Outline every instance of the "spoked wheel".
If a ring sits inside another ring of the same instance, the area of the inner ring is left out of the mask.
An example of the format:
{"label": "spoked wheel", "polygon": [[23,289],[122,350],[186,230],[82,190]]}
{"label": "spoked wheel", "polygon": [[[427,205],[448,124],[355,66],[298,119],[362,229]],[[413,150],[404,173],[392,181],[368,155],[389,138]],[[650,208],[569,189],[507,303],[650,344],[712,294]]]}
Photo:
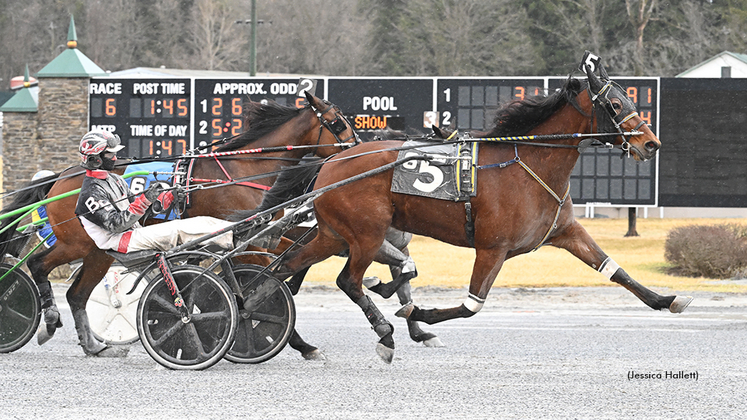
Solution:
{"label": "spoked wheel", "polygon": [[[0,353],[7,353],[12,352],[22,347],[34,336],[41,317],[41,306],[37,286],[28,275],[18,268],[6,276],[0,283]],[[0,262],[0,276],[10,271],[13,266]]]}
{"label": "spoked wheel", "polygon": [[246,299],[239,311],[239,326],[234,340],[234,344],[225,357],[232,362],[241,363],[259,363],[269,360],[280,352],[288,342],[294,329],[296,316],[295,307],[292,295],[285,283],[265,273],[255,279],[264,267],[248,264],[234,267],[233,272],[244,292]]}
{"label": "spoked wheel", "polygon": [[127,272],[124,266],[114,263],[100,283],[94,288],[86,305],[86,310],[89,316],[91,329],[94,335],[98,340],[111,344],[119,345],[133,343],[139,339],[136,323],[137,308],[141,296],[147,284],[145,280],[141,281],[132,293],[128,294],[140,272]]}
{"label": "spoked wheel", "polygon": [[195,370],[208,368],[220,360],[232,345],[238,322],[238,314],[235,296],[222,279],[210,271],[203,274],[204,268],[186,264],[172,269],[173,277],[189,315],[183,319],[172,295],[162,276],[159,276],[146,286],[141,297],[137,313],[137,328],[142,343],[147,352],[160,364],[171,369],[184,370],[188,369]]}

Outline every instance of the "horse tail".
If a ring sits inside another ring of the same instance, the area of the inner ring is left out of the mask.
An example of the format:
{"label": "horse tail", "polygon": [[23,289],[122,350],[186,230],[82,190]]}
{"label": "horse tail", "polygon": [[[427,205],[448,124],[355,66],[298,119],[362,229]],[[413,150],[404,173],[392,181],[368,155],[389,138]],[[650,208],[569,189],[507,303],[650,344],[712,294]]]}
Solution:
{"label": "horse tail", "polygon": [[319,163],[320,159],[314,157],[314,160],[305,158],[299,165],[284,169],[278,176],[271,189],[265,192],[263,196],[263,200],[257,208],[250,210],[244,210],[236,212],[228,218],[229,220],[236,221],[242,220],[262,211],[269,209],[304,194],[311,185],[320,169]]}
{"label": "horse tail", "polygon": [[[13,201],[1,210],[0,214],[4,214],[44,200],[54,184],[53,180],[59,176],[59,173],[30,182],[26,184],[14,194]],[[31,236],[25,235],[20,235],[15,228],[10,228],[0,233],[0,258],[6,254],[18,257]],[[9,217],[2,220],[0,224],[0,231],[16,220],[14,217]]]}

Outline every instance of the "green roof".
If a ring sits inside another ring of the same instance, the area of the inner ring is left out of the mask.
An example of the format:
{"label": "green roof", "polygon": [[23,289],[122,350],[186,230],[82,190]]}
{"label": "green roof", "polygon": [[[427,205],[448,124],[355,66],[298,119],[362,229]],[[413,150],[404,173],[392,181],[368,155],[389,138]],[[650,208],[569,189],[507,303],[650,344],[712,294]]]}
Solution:
{"label": "green roof", "polygon": [[37,73],[36,78],[69,77],[94,77],[105,76],[108,74],[76,48],[68,48],[52,61]]}
{"label": "green roof", "polygon": [[87,77],[106,76],[107,74],[97,65],[84,54],[77,49],[77,38],[73,16],[71,15],[70,25],[69,25],[67,49],[41,70],[37,73],[37,78],[66,77]]}
{"label": "green roof", "polygon": [[[21,89],[3,105],[0,108],[0,112],[38,112],[38,95],[37,97],[31,92],[32,88],[25,87]],[[38,88],[36,88],[38,93]]]}

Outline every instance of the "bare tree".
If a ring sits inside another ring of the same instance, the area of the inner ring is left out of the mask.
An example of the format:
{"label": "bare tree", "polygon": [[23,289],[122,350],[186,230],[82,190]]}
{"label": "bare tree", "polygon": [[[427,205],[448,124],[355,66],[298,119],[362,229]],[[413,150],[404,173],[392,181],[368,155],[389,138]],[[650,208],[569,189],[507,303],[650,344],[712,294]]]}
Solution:
{"label": "bare tree", "polygon": [[229,0],[197,0],[192,15],[190,46],[194,52],[194,58],[196,62],[202,63],[203,68],[210,70],[239,70],[239,58],[245,45],[241,40],[240,28],[235,25],[235,21],[239,15],[237,2]]}
{"label": "bare tree", "polygon": [[629,20],[633,27],[635,47],[634,52],[634,76],[644,76],[644,31],[652,16],[652,13],[657,3],[657,0],[625,0],[626,8]]}
{"label": "bare tree", "polygon": [[510,7],[510,1],[455,0],[410,0],[405,7],[406,18],[397,26],[406,54],[404,65],[410,68],[410,75],[444,75],[457,76],[526,74],[531,71],[537,57],[528,37],[521,28],[525,27],[527,16],[522,8]]}
{"label": "bare tree", "polygon": [[257,58],[258,70],[271,72],[339,75],[360,75],[367,74],[365,57],[366,39],[370,25],[369,21],[365,15],[356,12],[357,0],[306,0],[302,2],[287,0],[258,0],[258,18],[267,22],[258,28]]}

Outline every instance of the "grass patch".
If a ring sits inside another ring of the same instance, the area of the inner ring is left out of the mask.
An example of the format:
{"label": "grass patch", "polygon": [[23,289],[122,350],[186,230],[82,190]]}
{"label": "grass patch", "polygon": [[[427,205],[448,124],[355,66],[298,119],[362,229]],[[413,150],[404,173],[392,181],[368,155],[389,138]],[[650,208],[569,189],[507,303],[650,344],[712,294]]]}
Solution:
{"label": "grass patch", "polygon": [[[694,224],[711,225],[729,223],[747,226],[747,219],[638,219],[637,228],[640,237],[624,238],[627,228],[627,219],[578,219],[606,253],[610,256],[635,279],[647,287],[663,287],[683,291],[736,292],[747,293],[747,286],[728,282],[712,283],[716,279],[673,276],[666,273],[668,266],[664,258],[664,245],[668,232],[675,227]],[[566,251],[547,246],[535,252],[515,257],[505,263],[493,286],[498,287],[569,287],[608,286],[619,287]],[[417,265],[419,276],[411,282],[414,287],[430,285],[441,287],[460,288],[468,286],[475,254],[473,249],[455,247],[429,238],[416,236],[410,245],[410,251]],[[345,262],[342,258],[333,257],[311,268],[306,281],[312,283],[333,285]],[[365,275],[376,275],[389,282],[390,276],[387,267],[374,263]]]}

